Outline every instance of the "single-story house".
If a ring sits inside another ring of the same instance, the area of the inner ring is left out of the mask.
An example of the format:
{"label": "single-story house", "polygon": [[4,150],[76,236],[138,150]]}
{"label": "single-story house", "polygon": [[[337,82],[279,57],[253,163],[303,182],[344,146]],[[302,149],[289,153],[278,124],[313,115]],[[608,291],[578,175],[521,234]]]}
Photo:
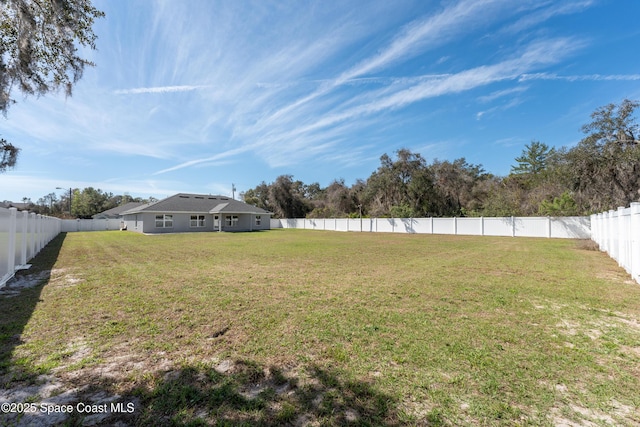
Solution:
{"label": "single-story house", "polygon": [[243,231],[266,230],[270,229],[270,218],[272,214],[265,210],[225,196],[221,196],[179,193],[159,201],[142,205],[121,213],[126,229],[143,233],[165,233],[188,232],[221,231]]}
{"label": "single-story house", "polygon": [[137,202],[130,202],[120,206],[116,207],[99,213],[92,216],[93,219],[114,219],[121,218],[123,212],[130,210],[143,205],[143,203]]}
{"label": "single-story house", "polygon": [[0,207],[8,209],[13,207],[20,211],[30,210],[30,209],[33,205],[33,203],[16,203],[9,201],[5,201],[0,203]]}

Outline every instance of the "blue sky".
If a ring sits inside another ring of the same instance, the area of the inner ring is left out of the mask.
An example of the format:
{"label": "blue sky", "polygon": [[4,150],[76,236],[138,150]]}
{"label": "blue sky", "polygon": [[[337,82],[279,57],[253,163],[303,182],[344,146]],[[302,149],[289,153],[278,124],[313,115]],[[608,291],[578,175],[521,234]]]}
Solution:
{"label": "blue sky", "polygon": [[627,98],[640,100],[639,0],[536,0],[252,1],[154,1],[104,0],[93,3],[107,15],[94,26],[98,50],[83,53],[97,65],[87,70],[69,99],[63,93],[28,99],[14,91],[16,102],[0,125],[0,136],[22,148],[17,167],[0,176],[0,200],[37,199],[62,187],[92,187],[117,194],[161,198],[180,192],[231,194],[232,182],[240,192],[287,173],[306,183],[318,182],[323,186],[340,177],[349,185],[359,178],[366,179],[379,165],[379,157],[403,147],[422,154],[428,161],[463,157],[497,175],[506,175],[525,144],[537,139],[551,146],[574,146],[583,136],[580,129],[597,107]]}

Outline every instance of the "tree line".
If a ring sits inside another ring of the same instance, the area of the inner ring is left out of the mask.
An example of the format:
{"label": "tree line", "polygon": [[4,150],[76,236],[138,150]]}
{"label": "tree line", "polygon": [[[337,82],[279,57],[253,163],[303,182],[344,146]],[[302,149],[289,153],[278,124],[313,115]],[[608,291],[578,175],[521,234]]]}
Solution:
{"label": "tree line", "polygon": [[626,99],[618,104],[610,104],[596,109],[591,115],[591,121],[582,127],[584,137],[575,147],[555,149],[540,141],[532,141],[515,160],[508,176],[496,176],[485,171],[481,165],[472,164],[461,158],[451,161],[434,160],[430,163],[420,154],[403,148],[395,152],[395,158],[385,154],[380,157],[380,166],[366,180],[360,179],[348,187],[343,179],[336,179],[323,189],[318,183],[306,184],[288,175],[279,176],[270,185],[264,182],[240,194],[244,201],[272,212],[279,218],[320,218],[369,216],[374,217],[527,216],[561,216],[586,215],[627,205],[640,199],[640,142],[638,138],[638,126],[634,114],[640,103]]}
{"label": "tree line", "polygon": [[35,202],[28,198],[23,198],[22,202],[26,205],[25,208],[32,212],[40,214],[63,218],[75,218],[90,219],[94,215],[116,207],[124,205],[130,202],[148,203],[158,200],[152,197],[145,199],[139,197],[135,198],[127,194],[121,195],[117,195],[90,187],[82,189],[72,189],[59,197],[56,193],[52,192],[40,198]]}

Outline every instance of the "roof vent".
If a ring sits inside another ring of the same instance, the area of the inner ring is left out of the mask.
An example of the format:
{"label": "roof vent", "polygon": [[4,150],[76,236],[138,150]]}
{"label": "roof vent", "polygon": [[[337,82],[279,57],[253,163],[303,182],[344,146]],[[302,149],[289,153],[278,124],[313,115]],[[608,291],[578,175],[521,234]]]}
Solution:
{"label": "roof vent", "polygon": [[200,196],[195,196],[196,199],[204,199],[204,197]]}
{"label": "roof vent", "polygon": [[189,196],[185,195],[179,195],[180,198],[189,198]]}

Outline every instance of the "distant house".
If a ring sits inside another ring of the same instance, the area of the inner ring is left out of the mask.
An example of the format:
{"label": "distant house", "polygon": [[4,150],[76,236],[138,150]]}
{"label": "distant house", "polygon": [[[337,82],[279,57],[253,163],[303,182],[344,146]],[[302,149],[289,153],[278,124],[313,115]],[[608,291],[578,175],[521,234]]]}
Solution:
{"label": "distant house", "polygon": [[121,218],[123,212],[130,210],[143,205],[143,203],[137,202],[130,202],[120,206],[116,207],[94,215],[91,217],[94,219],[114,219]]}
{"label": "distant house", "polygon": [[243,231],[266,230],[270,229],[270,216],[273,214],[265,210],[225,196],[220,196],[180,193],[159,201],[139,206],[121,213],[127,230],[145,233],[164,233],[222,231]]}
{"label": "distant house", "polygon": [[9,201],[5,201],[0,203],[0,207],[6,208],[6,209],[14,207],[15,208],[19,211],[30,210],[30,208],[34,205],[31,203],[16,203]]}

